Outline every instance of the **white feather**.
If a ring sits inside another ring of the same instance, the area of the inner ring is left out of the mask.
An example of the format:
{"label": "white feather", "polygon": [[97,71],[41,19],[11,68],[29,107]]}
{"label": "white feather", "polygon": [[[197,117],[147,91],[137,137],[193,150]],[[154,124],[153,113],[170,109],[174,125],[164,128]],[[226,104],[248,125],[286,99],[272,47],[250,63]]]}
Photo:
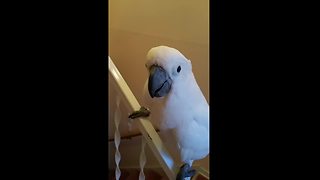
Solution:
{"label": "white feather", "polygon": [[[159,98],[151,98],[148,92],[148,78],[145,84],[144,91],[144,96],[145,104],[151,111],[150,117],[153,124],[158,128],[166,133],[168,139],[163,139],[165,143],[170,144],[175,154],[179,154],[181,161],[185,163],[195,160],[201,159],[205,157],[209,154],[209,106],[199,87],[193,74],[191,62],[176,49],[165,46],[159,46],[151,49],[148,53],[146,65],[148,69],[151,65],[156,64],[164,68],[169,75],[173,82],[169,93],[165,97]],[[178,74],[176,68],[181,65],[181,70]],[[173,138],[168,138],[168,134],[173,134]]]}

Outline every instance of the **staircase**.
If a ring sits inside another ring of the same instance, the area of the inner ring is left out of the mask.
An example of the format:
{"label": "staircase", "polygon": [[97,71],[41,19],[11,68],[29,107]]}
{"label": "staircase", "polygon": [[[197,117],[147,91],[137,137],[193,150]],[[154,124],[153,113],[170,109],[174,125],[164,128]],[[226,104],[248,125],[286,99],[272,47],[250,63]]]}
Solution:
{"label": "staircase", "polygon": [[[169,180],[162,169],[160,168],[145,168],[144,171],[146,180]],[[140,169],[136,168],[127,168],[125,169],[121,169],[122,176],[121,174],[120,180],[135,180],[139,179],[139,175]],[[201,174],[198,174],[191,179],[193,180],[207,180],[209,179]],[[114,176],[115,169],[109,169],[109,175],[108,179],[113,180],[115,180],[115,174]]]}
{"label": "staircase", "polygon": [[[175,180],[176,174],[179,169],[179,165],[175,163],[172,156],[168,152],[166,148],[163,144],[157,132],[148,119],[140,118],[135,120],[135,125],[132,127],[129,126],[127,116],[129,113],[140,109],[140,105],[133,94],[118,70],[112,61],[109,56],[109,119],[108,123],[109,129],[109,179],[115,179],[115,150],[114,135],[116,130],[113,128],[109,128],[115,126],[114,121],[115,118],[120,118],[120,125],[119,130],[122,138],[120,142],[119,151],[121,155],[121,159],[119,165],[121,173],[120,180],[124,180],[139,179],[139,174],[140,170],[139,165],[139,154],[141,150],[141,142],[142,138],[146,141],[147,145],[145,149],[147,160],[143,172],[144,170],[145,179],[156,180]],[[192,166],[197,170],[197,174],[192,179],[194,180],[209,179],[209,173],[201,167]],[[121,111],[121,117],[115,117],[115,111]],[[116,100],[118,104],[114,106]],[[119,99],[121,99],[120,105],[119,103]]]}

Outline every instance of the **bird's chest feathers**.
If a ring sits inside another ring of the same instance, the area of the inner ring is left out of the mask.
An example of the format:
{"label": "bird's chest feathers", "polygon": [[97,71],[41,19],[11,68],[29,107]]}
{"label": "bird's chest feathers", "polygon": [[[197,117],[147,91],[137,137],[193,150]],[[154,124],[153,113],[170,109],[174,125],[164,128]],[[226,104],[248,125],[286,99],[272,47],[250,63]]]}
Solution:
{"label": "bird's chest feathers", "polygon": [[188,101],[188,97],[184,96],[182,95],[184,94],[175,94],[175,92],[172,92],[167,98],[165,102],[165,104],[163,108],[163,126],[167,127],[168,128],[175,128],[180,126],[186,122],[191,121],[192,119],[193,110],[192,106],[192,102]]}

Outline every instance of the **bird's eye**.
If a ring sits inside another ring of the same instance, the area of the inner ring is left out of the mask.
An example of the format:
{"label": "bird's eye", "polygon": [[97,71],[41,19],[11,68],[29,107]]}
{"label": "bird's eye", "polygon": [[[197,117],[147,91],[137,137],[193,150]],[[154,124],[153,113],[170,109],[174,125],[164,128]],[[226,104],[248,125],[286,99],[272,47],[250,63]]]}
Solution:
{"label": "bird's eye", "polygon": [[181,67],[179,66],[178,65],[177,72],[179,73],[181,71]]}

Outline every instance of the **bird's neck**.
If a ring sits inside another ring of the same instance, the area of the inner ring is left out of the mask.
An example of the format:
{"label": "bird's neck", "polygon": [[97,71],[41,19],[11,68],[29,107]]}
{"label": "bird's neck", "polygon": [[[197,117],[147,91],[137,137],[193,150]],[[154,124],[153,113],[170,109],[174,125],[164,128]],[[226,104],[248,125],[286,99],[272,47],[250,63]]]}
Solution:
{"label": "bird's neck", "polygon": [[206,100],[203,95],[203,94],[196,81],[196,80],[192,73],[191,75],[187,77],[184,81],[179,81],[175,84],[174,85],[172,89],[172,93],[175,94],[175,97],[182,98],[187,98],[192,101],[192,100],[196,100],[199,101],[200,99]]}

